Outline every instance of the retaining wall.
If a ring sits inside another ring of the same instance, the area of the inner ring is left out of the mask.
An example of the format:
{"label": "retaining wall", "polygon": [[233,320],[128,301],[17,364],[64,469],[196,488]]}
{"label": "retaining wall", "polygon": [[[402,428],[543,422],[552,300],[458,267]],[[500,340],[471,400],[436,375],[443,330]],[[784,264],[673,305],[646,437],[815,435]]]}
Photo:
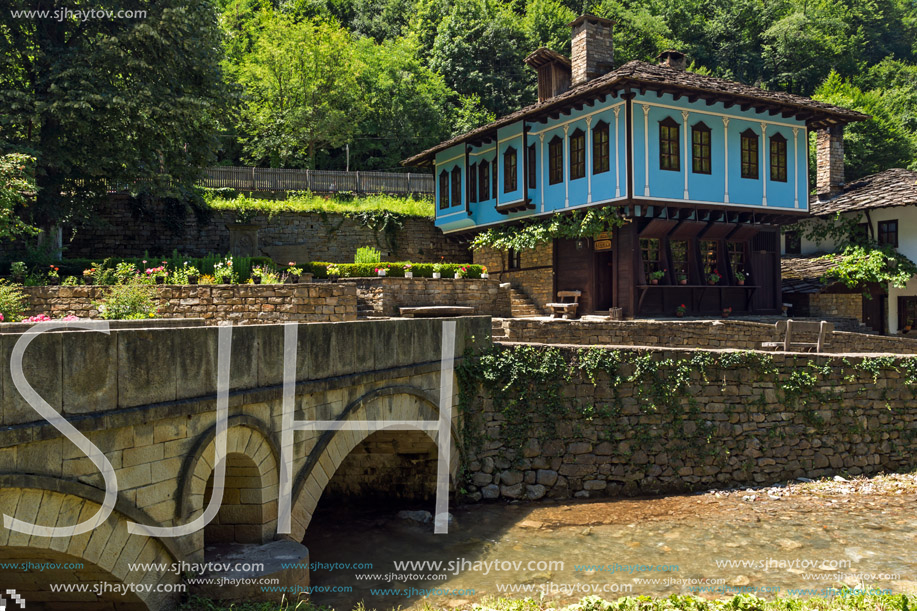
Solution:
{"label": "retaining wall", "polygon": [[400,307],[440,305],[470,306],[475,308],[475,314],[506,317],[511,315],[510,295],[508,289],[501,289],[499,281],[492,279],[414,278],[368,278],[348,279],[347,283],[356,285],[361,306],[366,314],[381,316],[398,316]]}

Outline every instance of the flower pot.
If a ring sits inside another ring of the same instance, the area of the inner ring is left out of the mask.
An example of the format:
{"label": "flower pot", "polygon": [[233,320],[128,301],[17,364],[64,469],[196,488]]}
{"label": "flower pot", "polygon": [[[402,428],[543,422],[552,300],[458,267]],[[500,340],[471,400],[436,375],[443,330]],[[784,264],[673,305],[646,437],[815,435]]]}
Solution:
{"label": "flower pot", "polygon": [[58,277],[49,277],[48,280],[48,284],[54,286],[55,286],[60,284],[60,278]]}
{"label": "flower pot", "polygon": [[259,276],[253,276],[252,279],[253,284],[258,285],[260,285],[262,281],[262,278]]}
{"label": "flower pot", "polygon": [[328,280],[333,283],[337,282],[338,281],[338,277],[336,276],[329,276]]}
{"label": "flower pot", "polygon": [[710,285],[712,286],[717,284],[717,282],[715,281],[708,280],[708,285]]}
{"label": "flower pot", "polygon": [[298,284],[300,280],[300,276],[298,275],[291,274],[289,277],[289,282],[292,284]]}
{"label": "flower pot", "polygon": [[680,318],[685,316],[684,312],[677,311],[675,316]]}
{"label": "flower pot", "polygon": [[157,285],[161,285],[165,283],[165,277],[161,276],[156,276],[155,278],[155,282]]}
{"label": "flower pot", "polygon": [[681,279],[680,281],[679,279],[679,284],[682,285],[687,285],[687,279]]}
{"label": "flower pot", "polygon": [[745,282],[744,280],[739,280],[738,282],[737,280],[737,285],[742,286],[744,286]]}
{"label": "flower pot", "polygon": [[724,318],[728,318],[729,317],[731,312],[727,311],[723,311],[722,313],[722,317]]}
{"label": "flower pot", "polygon": [[221,276],[220,279],[221,284],[230,284],[232,283],[231,276]]}
{"label": "flower pot", "polygon": [[383,277],[387,276],[387,270],[385,269],[382,269],[378,270],[378,275],[379,277]]}
{"label": "flower pot", "polygon": [[457,271],[454,275],[454,279],[460,279],[461,277],[459,273]]}
{"label": "flower pot", "polygon": [[482,273],[481,275],[481,279],[489,279],[489,274],[487,273]]}
{"label": "flower pot", "polygon": [[439,272],[434,272],[433,271],[432,276],[434,279],[440,279],[441,277],[441,273]]}
{"label": "flower pot", "polygon": [[199,280],[199,276],[193,275],[192,276],[188,276],[188,283],[192,285],[197,285]]}
{"label": "flower pot", "polygon": [[659,281],[658,279],[651,279],[650,282],[650,284],[654,285],[658,285]]}
{"label": "flower pot", "polygon": [[407,278],[413,278],[413,272],[409,271],[405,271],[404,273],[404,277]]}

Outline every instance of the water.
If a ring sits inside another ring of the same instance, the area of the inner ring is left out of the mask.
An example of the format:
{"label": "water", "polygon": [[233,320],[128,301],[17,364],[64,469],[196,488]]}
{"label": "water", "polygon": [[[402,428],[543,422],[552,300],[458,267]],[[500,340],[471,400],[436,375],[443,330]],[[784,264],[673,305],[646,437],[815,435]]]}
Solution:
{"label": "water", "polygon": [[[895,593],[917,591],[917,497],[910,495],[839,497],[806,496],[749,501],[735,496],[702,495],[548,505],[473,505],[454,509],[455,521],[448,535],[432,535],[432,526],[398,519],[390,508],[347,512],[337,508],[317,514],[305,540],[313,563],[372,563],[372,569],[312,570],[312,585],[321,588],[352,588],[351,592],[315,592],[312,600],[344,610],[363,600],[367,608],[417,607],[425,603],[457,608],[493,595],[542,597],[563,605],[593,594],[612,599],[629,594],[693,593],[708,598],[720,598],[742,590],[764,596],[807,596],[790,589],[809,589],[813,595],[824,595],[826,588],[851,587],[888,589]],[[395,569],[395,561],[441,561],[442,568]],[[435,590],[426,597],[417,590]],[[409,592],[380,591],[414,588]]]}

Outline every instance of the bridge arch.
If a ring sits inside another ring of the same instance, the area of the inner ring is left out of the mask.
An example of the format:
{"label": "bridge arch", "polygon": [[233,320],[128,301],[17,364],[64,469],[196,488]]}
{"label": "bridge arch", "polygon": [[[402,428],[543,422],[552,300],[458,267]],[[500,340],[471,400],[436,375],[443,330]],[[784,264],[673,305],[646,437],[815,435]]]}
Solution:
{"label": "bridge arch", "polygon": [[[322,432],[294,481],[292,505],[291,536],[294,540],[302,540],[323,492],[334,474],[351,451],[376,432],[390,429],[384,425],[370,430],[331,430]],[[422,389],[406,385],[396,385],[370,391],[349,404],[337,419],[341,421],[439,421],[438,397]],[[450,428],[452,440],[452,454],[450,462],[450,477],[455,478],[460,462],[460,439],[453,419]],[[422,429],[418,426],[413,428],[424,432],[436,443],[438,432]]]}
{"label": "bridge arch", "polygon": [[[174,542],[127,532],[127,522],[152,523],[147,515],[120,497],[108,519],[90,532],[75,536],[49,538],[12,531],[0,526],[0,561],[46,563],[66,566],[47,568],[37,573],[0,571],[0,588],[17,590],[27,602],[27,608],[52,608],[66,602],[77,602],[92,610],[94,602],[85,598],[96,593],[92,588],[98,588],[97,604],[100,609],[112,608],[112,601],[123,603],[126,608],[157,610],[171,608],[179,594],[180,576],[162,568],[130,566],[155,564],[170,565],[182,556]],[[2,475],[0,479],[0,513],[28,522],[42,525],[69,526],[85,520],[99,512],[104,492],[85,484],[43,476],[22,476]],[[82,594],[51,591],[51,584],[88,585],[90,591]],[[152,589],[123,596],[111,589],[131,585]],[[109,591],[105,593],[104,583],[109,585]]]}
{"label": "bridge arch", "polygon": [[[204,541],[260,543],[272,540],[276,532],[279,483],[279,454],[265,426],[258,419],[245,415],[230,417],[227,426],[227,466],[225,487],[220,511],[212,522],[192,536],[198,553],[203,553]],[[200,435],[194,449],[188,456],[183,467],[179,507],[181,513],[179,523],[186,523],[197,518],[209,501],[215,465],[216,432],[215,425]]]}

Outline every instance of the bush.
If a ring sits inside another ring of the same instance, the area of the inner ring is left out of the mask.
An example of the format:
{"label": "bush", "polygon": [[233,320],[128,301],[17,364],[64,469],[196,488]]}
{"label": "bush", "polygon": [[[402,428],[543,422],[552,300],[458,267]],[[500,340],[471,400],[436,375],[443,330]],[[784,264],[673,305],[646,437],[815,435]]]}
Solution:
{"label": "bush", "polygon": [[[404,262],[383,262],[385,263],[334,264],[341,272],[341,277],[372,277],[377,276],[375,269],[386,268],[388,277],[404,277]],[[465,267],[468,271],[467,278],[481,278],[482,266],[463,263],[446,263],[442,265],[442,278],[452,278],[460,268]],[[325,262],[312,262],[302,266],[305,271],[311,271],[315,278],[327,278],[327,266],[333,264]],[[412,263],[412,270],[414,278],[421,277],[432,278],[434,263]]]}
{"label": "bush", "polygon": [[99,302],[93,304],[99,311],[99,316],[106,320],[125,320],[142,319],[155,317],[157,310],[157,295],[155,290],[152,286],[136,282],[125,284],[113,285],[107,292],[106,297]]}
{"label": "bush", "polygon": [[5,280],[0,279],[0,314],[3,322],[16,322],[23,319],[23,314],[28,307],[28,303],[21,289],[20,285],[9,283]]}
{"label": "bush", "polygon": [[354,264],[372,264],[381,262],[381,252],[377,249],[367,246],[369,247],[361,247],[357,249],[354,260]]}

